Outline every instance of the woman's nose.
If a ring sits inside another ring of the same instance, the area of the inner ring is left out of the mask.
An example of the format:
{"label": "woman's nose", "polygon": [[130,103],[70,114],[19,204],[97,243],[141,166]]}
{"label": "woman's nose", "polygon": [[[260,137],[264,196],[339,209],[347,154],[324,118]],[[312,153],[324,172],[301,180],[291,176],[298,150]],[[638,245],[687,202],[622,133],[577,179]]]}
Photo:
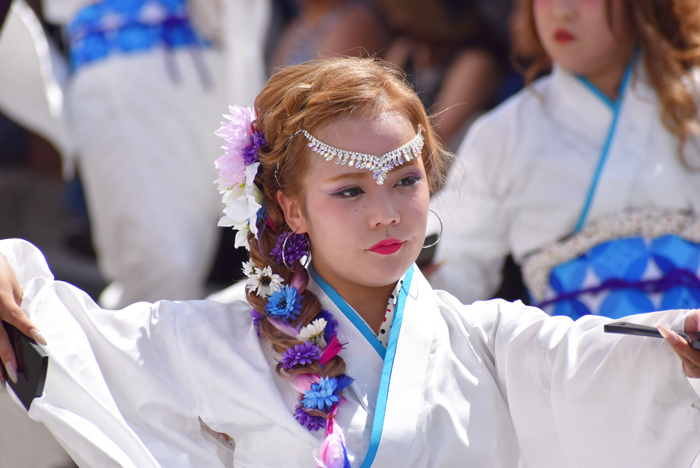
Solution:
{"label": "woman's nose", "polygon": [[370,227],[374,228],[398,224],[400,220],[400,213],[395,201],[390,198],[392,197],[378,197],[370,202],[369,211],[369,219]]}
{"label": "woman's nose", "polygon": [[558,18],[568,19],[574,17],[576,13],[579,0],[550,0],[553,14]]}

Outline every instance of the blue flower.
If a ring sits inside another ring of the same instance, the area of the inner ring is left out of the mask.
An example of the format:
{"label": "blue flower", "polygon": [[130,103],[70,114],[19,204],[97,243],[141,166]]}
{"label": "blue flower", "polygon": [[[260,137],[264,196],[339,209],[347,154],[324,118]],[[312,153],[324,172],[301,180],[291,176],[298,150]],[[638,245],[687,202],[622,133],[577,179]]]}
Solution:
{"label": "blue flower", "polygon": [[293,265],[295,261],[300,260],[303,256],[308,255],[308,243],[305,235],[293,233],[287,231],[278,236],[275,247],[273,249],[270,254],[275,260],[279,264]]}
{"label": "blue flower", "polygon": [[251,133],[250,138],[250,144],[244,147],[242,151],[243,160],[245,165],[247,166],[254,163],[258,161],[258,156],[257,154],[260,148],[266,144],[266,140],[262,131],[255,130]]}
{"label": "blue flower", "polygon": [[266,220],[267,212],[266,214],[266,209],[264,205],[262,205],[258,210],[256,213],[256,225],[259,225],[262,221]]}
{"label": "blue flower", "polygon": [[319,430],[317,429],[325,428],[326,424],[325,418],[307,413],[300,404],[296,406],[294,416],[301,425],[305,427],[310,431]]}
{"label": "blue flower", "polygon": [[297,319],[300,313],[301,305],[303,296],[298,291],[295,287],[286,285],[279,291],[272,293],[266,305],[266,312],[276,318],[283,319],[289,322],[291,322]]}
{"label": "blue flower", "polygon": [[338,325],[338,320],[334,319],[332,313],[325,309],[321,309],[317,316],[319,318],[324,318],[327,323],[324,333],[326,341],[329,342],[335,334],[335,329]]}
{"label": "blue flower", "polygon": [[338,386],[338,381],[334,378],[322,378],[319,383],[313,383],[310,389],[305,392],[302,403],[306,408],[313,409],[317,409],[322,411],[327,409],[330,410],[332,406],[338,403],[340,398],[335,393]]}
{"label": "blue flower", "polygon": [[320,358],[321,354],[320,348],[316,345],[310,342],[306,342],[306,343],[294,346],[294,348],[288,348],[285,352],[280,362],[284,368],[291,369],[298,365],[307,365]]}
{"label": "blue flower", "polygon": [[354,379],[353,379],[345,374],[343,374],[337,377],[336,376],[337,386],[335,392],[336,394],[340,394],[345,388],[354,382]]}

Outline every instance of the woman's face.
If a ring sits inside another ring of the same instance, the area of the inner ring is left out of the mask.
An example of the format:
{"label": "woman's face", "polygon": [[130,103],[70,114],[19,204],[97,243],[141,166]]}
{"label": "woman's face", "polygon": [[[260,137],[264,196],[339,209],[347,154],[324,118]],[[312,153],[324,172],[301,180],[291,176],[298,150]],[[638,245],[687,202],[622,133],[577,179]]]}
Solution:
{"label": "woman's face", "polygon": [[606,0],[533,0],[534,16],[538,34],[544,48],[552,60],[573,73],[588,77],[603,73],[612,68],[616,69],[620,63],[626,65],[634,48],[634,40],[624,0],[611,0],[611,14],[608,20]]}
{"label": "woman's face", "polygon": [[[352,288],[365,287],[384,287],[396,282],[416,259],[424,242],[429,203],[429,186],[422,160],[413,160],[389,172],[383,185],[378,185],[370,170],[353,168],[327,161],[321,156],[309,151],[307,156],[313,158],[312,168],[305,181],[305,213],[298,203],[292,203],[292,210],[285,210],[289,226],[310,237],[313,263],[317,273],[339,292],[352,293]],[[325,143],[341,149],[380,156],[410,142],[416,135],[418,129],[400,114],[386,112],[373,117],[351,116],[314,130],[313,136]]]}

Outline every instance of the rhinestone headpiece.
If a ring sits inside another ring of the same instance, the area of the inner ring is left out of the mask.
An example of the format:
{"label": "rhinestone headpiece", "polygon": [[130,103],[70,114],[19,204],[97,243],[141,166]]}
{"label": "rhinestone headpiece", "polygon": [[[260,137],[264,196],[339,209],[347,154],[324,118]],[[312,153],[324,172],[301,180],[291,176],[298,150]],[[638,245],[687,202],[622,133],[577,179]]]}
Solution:
{"label": "rhinestone headpiece", "polygon": [[422,129],[419,124],[417,134],[410,142],[396,149],[381,156],[377,156],[340,149],[324,143],[317,139],[304,129],[300,130],[309,141],[308,145],[313,151],[318,153],[326,159],[326,161],[331,161],[335,156],[336,160],[335,163],[361,169],[367,169],[374,172],[373,176],[379,185],[383,184],[387,173],[394,168],[412,159],[420,157],[421,152],[424,142],[422,135]]}

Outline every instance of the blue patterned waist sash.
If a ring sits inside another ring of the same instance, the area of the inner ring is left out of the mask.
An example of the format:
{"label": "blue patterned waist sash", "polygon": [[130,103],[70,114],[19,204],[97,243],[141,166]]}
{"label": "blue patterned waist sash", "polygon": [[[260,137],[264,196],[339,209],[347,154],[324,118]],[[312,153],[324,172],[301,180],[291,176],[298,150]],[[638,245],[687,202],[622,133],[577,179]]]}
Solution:
{"label": "blue patterned waist sash", "polygon": [[572,300],[586,294],[596,294],[607,291],[623,289],[628,289],[640,291],[646,294],[661,293],[665,292],[677,287],[688,287],[700,291],[700,278],[694,273],[687,270],[677,269],[672,271],[664,277],[656,280],[634,281],[630,281],[614,278],[603,281],[600,285],[571,292],[561,294],[549,300],[545,300],[536,306],[542,308],[546,308],[559,302]]}
{"label": "blue patterned waist sash", "polygon": [[[103,60],[114,54],[129,54],[142,53],[155,48],[162,48],[166,51],[186,47],[195,48],[210,47],[211,43],[199,36],[188,17],[184,0],[103,0],[97,3],[89,5],[79,11],[76,16],[66,28],[70,59],[73,70],[77,70],[89,64]],[[168,65],[172,78],[177,79],[173,74],[172,66]],[[196,65],[201,69],[201,62]]]}
{"label": "blue patterned waist sash", "polygon": [[613,318],[659,310],[700,308],[700,222],[689,215],[646,213],[620,217],[577,235],[540,252],[524,262],[523,273],[535,303],[549,314],[570,316],[575,319],[588,314],[604,315]]}

